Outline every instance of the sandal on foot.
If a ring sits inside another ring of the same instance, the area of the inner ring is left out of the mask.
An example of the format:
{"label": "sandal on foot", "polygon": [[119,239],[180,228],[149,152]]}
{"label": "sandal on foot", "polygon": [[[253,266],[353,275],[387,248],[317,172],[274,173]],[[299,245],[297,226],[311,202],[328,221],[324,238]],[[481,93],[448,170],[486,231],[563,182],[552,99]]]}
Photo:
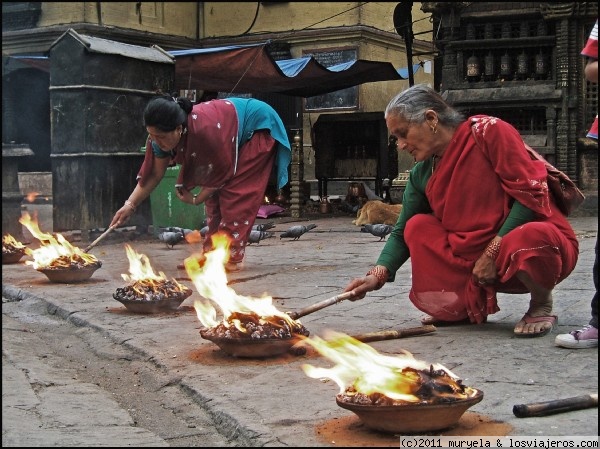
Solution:
{"label": "sandal on foot", "polygon": [[537,317],[533,317],[528,313],[526,313],[517,325],[522,322],[526,324],[539,323],[543,322],[545,323],[549,323],[550,327],[542,329],[541,331],[529,333],[512,331],[516,337],[532,338],[530,337],[540,337],[546,335],[551,332],[558,321],[558,317],[555,315],[541,316]]}

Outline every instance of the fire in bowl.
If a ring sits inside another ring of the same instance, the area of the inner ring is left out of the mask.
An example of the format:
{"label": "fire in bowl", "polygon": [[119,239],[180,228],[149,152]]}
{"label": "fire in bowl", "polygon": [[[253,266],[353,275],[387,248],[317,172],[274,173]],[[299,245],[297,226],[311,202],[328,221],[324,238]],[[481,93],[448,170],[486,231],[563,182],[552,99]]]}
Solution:
{"label": "fire in bowl", "polygon": [[172,293],[167,296],[163,295],[158,298],[160,299],[152,299],[152,296],[145,296],[134,299],[130,299],[118,293],[123,289],[117,289],[117,293],[113,294],[113,298],[121,303],[130,311],[135,313],[150,314],[176,311],[186,298],[187,299],[192,293],[192,289],[187,289]]}
{"label": "fire in bowl", "polygon": [[71,265],[66,267],[60,266],[48,266],[41,268],[37,268],[38,271],[46,275],[46,276],[51,282],[58,283],[72,283],[83,282],[89,279],[97,269],[101,267],[103,262],[98,261],[92,264],[78,265]]}
{"label": "fire in bowl", "polygon": [[22,258],[26,251],[26,247],[22,243],[18,241],[10,234],[5,234],[2,239],[2,264],[13,264],[18,262]]}
{"label": "fire in bowl", "polygon": [[307,337],[310,333],[300,322],[293,320],[286,316],[275,316],[261,317],[251,312],[234,312],[227,319],[216,326],[200,330],[202,338],[212,341],[226,353],[235,357],[258,358],[274,357],[285,353],[303,337]]}
{"label": "fire in bowl", "polygon": [[211,341],[226,353],[234,357],[247,358],[265,358],[278,356],[285,353],[295,344],[299,341],[299,337],[285,338],[287,339],[277,338],[265,338],[261,339],[241,338],[236,338],[218,337],[211,335],[210,330],[203,329],[199,332],[203,338]]}
{"label": "fire in bowl", "polygon": [[2,259],[2,264],[14,264],[19,262],[24,255],[25,254],[25,250],[24,248],[11,251],[4,251],[4,247],[3,246]]}
{"label": "fire in bowl", "polygon": [[463,399],[452,399],[445,402],[439,402],[435,403],[423,402],[412,404],[384,405],[370,404],[359,404],[348,401],[344,394],[337,394],[336,399],[337,405],[355,413],[365,426],[373,430],[390,433],[425,432],[442,430],[455,426],[466,411],[472,406],[480,402],[483,398],[483,392],[473,388],[473,394]]}

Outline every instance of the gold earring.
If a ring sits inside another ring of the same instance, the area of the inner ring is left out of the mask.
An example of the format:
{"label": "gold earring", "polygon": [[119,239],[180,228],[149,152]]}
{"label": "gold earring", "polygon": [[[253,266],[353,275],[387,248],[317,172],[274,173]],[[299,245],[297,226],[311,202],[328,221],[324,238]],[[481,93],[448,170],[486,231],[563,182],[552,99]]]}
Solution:
{"label": "gold earring", "polygon": [[435,134],[437,133],[437,121],[435,124],[430,126],[431,128],[432,133]]}

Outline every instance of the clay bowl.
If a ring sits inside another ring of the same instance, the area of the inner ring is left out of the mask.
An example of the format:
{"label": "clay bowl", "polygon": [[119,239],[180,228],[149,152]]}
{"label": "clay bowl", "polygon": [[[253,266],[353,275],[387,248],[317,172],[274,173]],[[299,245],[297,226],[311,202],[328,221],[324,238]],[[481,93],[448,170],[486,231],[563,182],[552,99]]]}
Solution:
{"label": "clay bowl", "polygon": [[2,257],[2,264],[14,264],[19,262],[25,253],[25,252],[24,248],[5,253],[3,250]]}
{"label": "clay bowl", "polygon": [[212,341],[214,343],[226,353],[234,357],[247,358],[261,358],[274,357],[285,353],[289,351],[293,345],[299,342],[300,338],[294,337],[286,339],[276,338],[253,339],[249,338],[235,338],[215,337],[209,334],[208,330],[204,329],[200,331],[202,338]]}
{"label": "clay bowl", "polygon": [[89,279],[97,269],[102,266],[102,262],[98,261],[97,263],[84,266],[80,268],[39,268],[36,270],[44,274],[45,274],[50,281],[56,283],[74,283],[83,282]]}
{"label": "clay bowl", "polygon": [[340,400],[340,395],[336,395],[336,401],[339,406],[355,413],[365,426],[373,430],[389,433],[398,433],[411,434],[409,433],[436,431],[452,427],[457,424],[462,415],[472,406],[480,402],[483,398],[483,391],[475,390],[475,395],[469,398],[441,404],[424,404],[380,406],[376,405],[363,405],[350,403]]}
{"label": "clay bowl", "polygon": [[192,290],[190,289],[179,293],[179,294],[171,296],[166,299],[162,300],[149,301],[145,300],[131,300],[119,298],[115,295],[112,297],[124,305],[130,312],[145,314],[151,314],[168,312],[172,312],[178,309],[185,299],[192,295]]}

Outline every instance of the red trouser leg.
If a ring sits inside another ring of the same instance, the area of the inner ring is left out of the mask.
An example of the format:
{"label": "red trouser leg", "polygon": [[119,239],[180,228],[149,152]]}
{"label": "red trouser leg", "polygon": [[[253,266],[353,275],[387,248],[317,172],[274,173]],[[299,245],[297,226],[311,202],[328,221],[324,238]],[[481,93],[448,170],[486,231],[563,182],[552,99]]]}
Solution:
{"label": "red trouser leg", "polygon": [[205,202],[209,228],[204,244],[204,251],[210,251],[212,247],[211,236],[219,231],[223,231],[232,237],[230,248],[230,262],[241,262],[245,254],[245,249],[250,232],[255,221],[258,210],[263,203],[266,189],[275,159],[275,150],[276,142],[270,135],[268,131],[257,131],[247,143],[240,148],[236,174],[227,183]]}

